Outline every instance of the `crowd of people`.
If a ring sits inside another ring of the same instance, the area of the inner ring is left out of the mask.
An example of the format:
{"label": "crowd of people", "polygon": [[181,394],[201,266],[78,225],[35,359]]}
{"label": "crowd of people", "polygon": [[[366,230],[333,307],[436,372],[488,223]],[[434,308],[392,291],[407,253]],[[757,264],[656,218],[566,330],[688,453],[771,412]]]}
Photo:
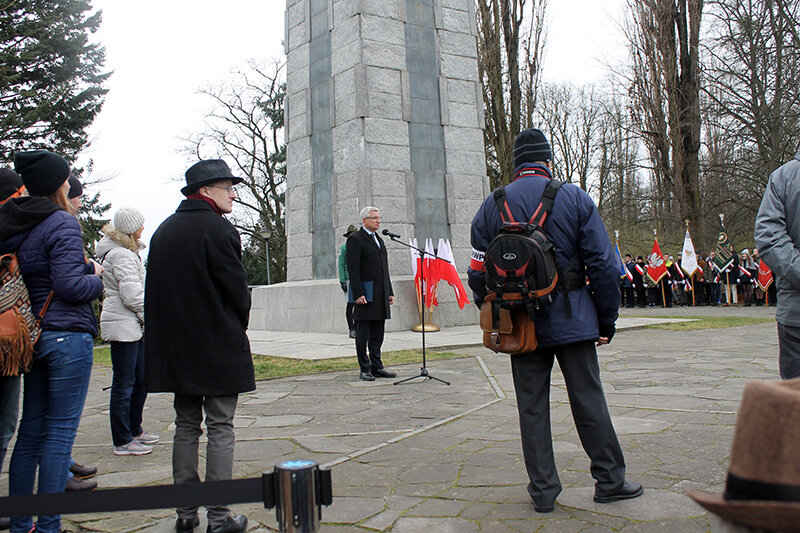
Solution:
{"label": "crowd of people", "polygon": [[[141,255],[144,218],[139,209],[120,208],[104,228],[93,257],[86,253],[77,214],[83,188],[64,158],[43,149],[15,153],[14,170],[0,169],[0,254],[14,254],[41,330],[31,360],[5,366],[0,381],[0,468],[16,429],[16,440],[9,467],[9,496],[32,494],[36,485],[39,494],[96,488],[97,468],[76,463],[71,453],[89,387],[96,337],[109,341],[113,373],[108,412],[114,456],[149,455],[160,438],[144,430],[141,422],[148,391],[175,393],[176,427],[173,450],[176,483],[196,481],[200,427],[205,409],[209,440],[207,479],[231,479],[233,458],[233,417],[238,393],[255,388],[251,356],[246,333],[250,304],[238,233],[222,215],[231,212],[235,184],[240,181],[221,160],[202,161],[187,171],[186,201],[161,226],[151,241],[152,284],[147,284]],[[14,533],[61,533],[60,515],[40,515],[35,525],[32,517],[0,518],[0,529],[9,528]],[[247,517],[232,514],[226,506],[209,507],[209,530],[213,533],[235,533],[247,529]],[[176,531],[191,531],[199,524],[196,507],[179,509]],[[151,291],[147,311],[156,321],[147,328],[154,341],[145,360],[146,296]],[[203,337],[194,318],[205,310],[202,319],[217,326]],[[98,324],[92,304],[104,295]],[[23,371],[22,414],[19,418],[20,382]],[[146,376],[145,365],[159,370]],[[188,256],[199,258],[192,269]],[[201,365],[203,352],[211,357]],[[200,300],[192,305],[192,293]]]}
{"label": "crowd of people", "polygon": [[656,282],[647,272],[653,268],[641,254],[634,260],[631,254],[626,254],[623,261],[630,276],[625,275],[620,278],[621,306],[626,308],[669,307],[673,305],[688,306],[775,306],[777,299],[775,284],[770,282],[765,292],[757,281],[761,260],[757,249],[753,248],[752,253],[747,249],[743,249],[739,255],[734,254],[733,259],[725,269],[720,269],[715,260],[716,252],[712,251],[707,255],[701,252],[696,253],[698,268],[691,276],[685,272],[681,266],[681,255],[676,259],[672,256],[664,253],[666,274]]}
{"label": "crowd of people", "polygon": [[[9,495],[32,494],[38,477],[38,493],[64,492],[70,475],[85,478],[97,470],[76,464],[71,455],[89,385],[98,324],[91,304],[105,292],[98,333],[110,343],[113,373],[109,412],[114,455],[150,454],[159,437],[144,430],[141,416],[148,391],[174,393],[175,427],[172,454],[174,484],[199,482],[198,450],[203,421],[208,433],[205,481],[231,480],[235,439],[233,422],[239,394],[256,389],[247,330],[251,303],[237,229],[223,216],[232,212],[238,182],[223,160],[201,160],[186,171],[185,199],[153,234],[146,275],[140,255],[144,216],[134,208],[121,208],[105,228],[94,259],[86,255],[76,212],[82,188],[62,157],[42,149],[15,153],[15,171],[0,171],[0,254],[15,253],[41,327],[31,366],[0,378],[0,466],[18,420],[19,372],[25,371],[22,412],[9,471]],[[594,502],[606,503],[637,498],[645,492],[641,483],[627,479],[625,458],[611,420],[599,374],[596,347],[612,342],[619,307],[689,305],[776,305],[774,289],[758,284],[759,252],[746,250],[720,263],[713,253],[697,255],[697,270],[689,276],[669,254],[663,264],[648,265],[643,257],[624,256],[625,274],[618,278],[621,257],[613,250],[594,202],[581,188],[568,183],[552,190],[552,151],[542,131],[530,128],[519,135],[514,145],[515,179],[504,188],[506,214],[520,221],[537,214],[547,191],[552,193],[540,223],[550,214],[546,240],[558,265],[567,265],[562,286],[547,303],[522,319],[535,321],[537,345],[531,351],[510,353],[524,460],[529,479],[527,491],[536,512],[553,512],[561,487],[553,451],[549,412],[550,375],[556,359],[564,376],[575,422],[595,479]],[[378,235],[381,217],[378,207],[368,206],[361,210],[362,228],[348,227],[340,261],[340,281],[353,306],[348,310],[348,326],[355,343],[362,381],[396,377],[380,360],[384,326],[394,300],[384,241]],[[778,310],[781,374],[786,379],[798,376],[800,356],[796,298],[799,227],[792,214],[788,230],[782,213],[797,213],[795,192],[786,200],[777,191],[772,200],[766,195],[756,226],[756,240],[768,261],[775,264],[781,298]],[[468,273],[476,304],[489,304],[497,294],[487,289],[484,261],[492,242],[505,226],[495,193],[484,201],[471,223],[472,256]],[[248,519],[223,505],[208,506],[208,533],[246,532]],[[61,533],[60,515],[11,518],[11,533]],[[176,532],[190,532],[199,526],[198,506],[177,508]],[[787,179],[797,173],[796,162],[772,176]]]}

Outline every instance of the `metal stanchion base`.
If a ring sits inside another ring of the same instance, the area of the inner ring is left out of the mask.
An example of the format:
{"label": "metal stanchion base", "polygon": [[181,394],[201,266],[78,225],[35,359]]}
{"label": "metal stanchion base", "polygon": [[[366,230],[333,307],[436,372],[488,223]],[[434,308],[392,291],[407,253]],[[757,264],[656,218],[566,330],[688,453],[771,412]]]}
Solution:
{"label": "metal stanchion base", "polygon": [[434,323],[428,322],[421,324],[423,323],[418,323],[412,327],[412,331],[418,332],[422,332],[424,327],[424,332],[433,332],[440,331],[440,327]]}

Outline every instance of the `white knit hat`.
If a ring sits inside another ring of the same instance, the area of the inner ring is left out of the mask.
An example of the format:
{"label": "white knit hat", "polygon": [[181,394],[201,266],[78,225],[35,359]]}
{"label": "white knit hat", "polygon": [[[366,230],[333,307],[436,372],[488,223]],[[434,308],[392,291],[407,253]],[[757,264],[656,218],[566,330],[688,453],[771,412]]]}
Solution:
{"label": "white knit hat", "polygon": [[113,224],[115,229],[120,232],[127,235],[132,235],[144,225],[144,217],[142,213],[134,208],[128,207],[124,207],[117,211],[113,218]]}

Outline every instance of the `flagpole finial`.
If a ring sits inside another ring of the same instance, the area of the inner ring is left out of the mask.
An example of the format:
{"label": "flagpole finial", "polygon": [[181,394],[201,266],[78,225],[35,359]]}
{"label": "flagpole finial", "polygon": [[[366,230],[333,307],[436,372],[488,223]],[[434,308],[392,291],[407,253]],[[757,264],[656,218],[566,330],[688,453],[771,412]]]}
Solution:
{"label": "flagpole finial", "polygon": [[653,230],[654,236],[657,236],[657,229],[654,228]]}
{"label": "flagpole finial", "polygon": [[722,213],[720,213],[719,216],[721,223],[724,223],[724,214]]}
{"label": "flagpole finial", "polygon": [[618,240],[619,234],[619,230],[614,230],[615,238],[616,239]]}
{"label": "flagpole finial", "polygon": [[689,226],[689,222],[690,222],[688,218],[686,220],[685,218],[685,223],[687,231],[688,231]]}

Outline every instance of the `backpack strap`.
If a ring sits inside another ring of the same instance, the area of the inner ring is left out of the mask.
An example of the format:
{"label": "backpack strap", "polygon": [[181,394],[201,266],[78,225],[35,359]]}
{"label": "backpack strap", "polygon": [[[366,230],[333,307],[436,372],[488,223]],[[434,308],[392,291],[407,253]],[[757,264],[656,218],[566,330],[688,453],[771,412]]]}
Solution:
{"label": "backpack strap", "polygon": [[509,223],[516,224],[506,200],[505,187],[501,186],[493,191],[493,196],[503,223]]}
{"label": "backpack strap", "polygon": [[[564,182],[559,180],[550,179],[544,191],[539,205],[535,211],[528,224],[535,224],[541,227],[544,227],[545,222],[552,210],[555,198],[557,194]],[[537,217],[541,211],[542,215],[537,223]]]}
{"label": "backpack strap", "polygon": [[51,290],[42,308],[38,314],[38,318],[40,322],[41,321],[46,313],[48,308],[52,301],[54,296],[54,292],[55,291]]}

